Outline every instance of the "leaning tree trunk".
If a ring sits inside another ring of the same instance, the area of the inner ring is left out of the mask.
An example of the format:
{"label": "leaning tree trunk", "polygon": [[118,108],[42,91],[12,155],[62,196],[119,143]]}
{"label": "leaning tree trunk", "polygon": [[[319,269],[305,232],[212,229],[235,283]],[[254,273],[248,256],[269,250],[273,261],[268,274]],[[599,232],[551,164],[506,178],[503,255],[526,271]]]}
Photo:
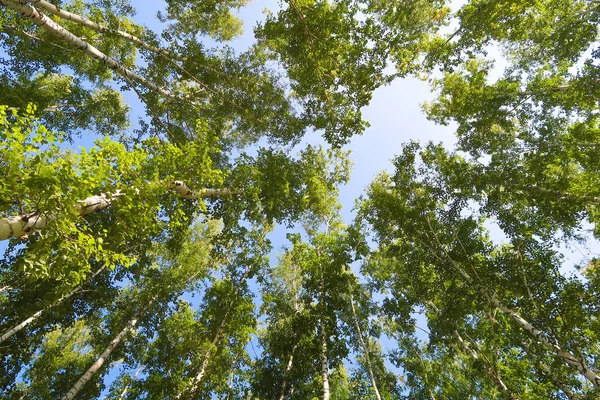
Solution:
{"label": "leaning tree trunk", "polygon": [[131,320],[130,320],[126,327],[115,337],[105,349],[100,356],[84,374],[80,378],[62,399],[63,400],[71,400],[81,391],[86,384],[95,374],[101,367],[114,350],[120,343],[125,336],[135,327],[138,321],[137,317]]}
{"label": "leaning tree trunk", "polygon": [[[493,371],[493,364],[492,366],[488,359],[487,361],[490,368],[484,368],[486,374],[498,387],[500,391],[512,399],[517,398],[507,387],[504,383],[497,371]],[[456,329],[454,333],[460,346],[465,353],[475,362],[479,362],[479,356],[475,350],[471,349]],[[433,302],[428,300],[424,303],[428,305],[439,315],[441,315],[441,311]]]}
{"label": "leaning tree trunk", "polygon": [[287,379],[290,372],[293,366],[293,364],[294,354],[297,347],[297,342],[293,347],[287,364],[284,372],[282,385],[279,400],[284,400],[287,389]]}
{"label": "leaning tree trunk", "polygon": [[[211,347],[206,352],[199,371],[196,375],[192,381],[190,389],[187,391],[193,396],[197,390],[200,383],[204,377],[207,368],[211,358],[212,349],[216,347],[223,333],[229,314],[235,305],[235,299],[229,305],[218,328],[214,338],[211,343]],[[239,283],[247,278],[246,277],[250,271],[249,267],[244,273]],[[235,288],[234,294],[234,298],[238,294],[240,285],[238,284]],[[183,391],[177,394],[176,399],[180,399],[183,394]]]}
{"label": "leaning tree trunk", "polygon": [[[14,335],[41,316],[45,312],[50,309],[59,305],[64,301],[68,299],[82,290],[83,286],[81,285],[64,295],[60,297],[57,301],[50,305],[36,312],[30,317],[26,319],[20,323],[10,328],[4,333],[0,337],[0,344]],[[91,277],[90,280],[92,279],[105,269],[106,266],[103,266],[96,271]]]}
{"label": "leaning tree trunk", "polygon": [[168,91],[150,82],[143,77],[122,66],[119,62],[99,50],[53,21],[30,4],[24,4],[17,0],[0,0],[0,3],[18,12],[24,17],[30,19],[50,34],[78,49],[97,60],[124,77],[131,79],[141,84],[150,90],[154,91],[168,98],[173,98],[173,95]]}
{"label": "leaning tree trunk", "polygon": [[535,360],[536,364],[542,372],[542,376],[555,384],[566,396],[570,400],[576,400],[580,397],[567,387],[564,382],[557,377],[554,371],[547,365],[543,361],[538,358],[536,360],[536,355],[532,351],[527,343],[524,347],[525,351],[530,358]]}
{"label": "leaning tree trunk", "polygon": [[[33,212],[5,218],[0,218],[0,240],[6,240],[13,237],[21,237],[31,232],[47,227],[52,217],[39,212]],[[183,198],[187,200],[192,200],[238,194],[239,192],[226,189],[204,189],[197,191],[192,191],[183,181],[174,181],[165,185],[166,188],[174,191]],[[116,199],[124,194],[120,189],[113,193],[91,196],[75,205],[74,209],[78,212],[81,217],[107,208]]]}
{"label": "leaning tree trunk", "polygon": [[[509,390],[503,381],[498,373],[489,368],[484,368],[486,375],[494,382],[501,392],[507,396],[512,399],[516,399],[515,395],[511,392]],[[454,333],[461,347],[466,354],[475,362],[479,362],[479,357],[476,351],[470,348],[459,333],[455,329]],[[491,365],[488,367],[492,367]]]}
{"label": "leaning tree trunk", "polygon": [[[207,368],[211,357],[212,351],[217,345],[222,335],[228,313],[227,311],[218,329],[216,334],[211,343],[211,347],[207,350],[204,357],[199,371],[194,378],[190,387],[189,391],[193,396],[198,389],[198,387],[204,377]],[[181,394],[180,392],[176,398],[180,398]]]}
{"label": "leaning tree trunk", "polygon": [[376,383],[370,360],[370,356],[368,348],[362,336],[362,333],[359,325],[352,294],[350,294],[350,300],[353,316],[355,327],[357,331],[357,335],[360,343],[363,348],[363,352],[365,357],[367,369],[368,374],[371,381],[372,386],[376,396],[377,400],[382,400]]}
{"label": "leaning tree trunk", "polygon": [[28,2],[34,4],[43,9],[57,16],[62,18],[84,26],[101,33],[106,33],[106,32],[117,35],[153,53],[179,61],[185,61],[185,59],[172,54],[166,50],[158,48],[149,44],[141,39],[127,32],[111,28],[105,25],[94,22],[77,14],[72,13],[62,9],[47,1],[43,0],[25,0]]}
{"label": "leaning tree trunk", "polygon": [[551,343],[546,334],[535,327],[513,310],[503,305],[498,298],[491,294],[482,286],[476,283],[472,277],[458,265],[458,263],[448,255],[432,230],[436,243],[443,252],[446,259],[450,262],[452,266],[463,278],[469,284],[475,286],[481,295],[489,301],[492,305],[500,310],[531,336],[555,354],[570,366],[575,369],[596,388],[600,388],[600,377],[582,360],[578,359],[568,351],[561,349],[558,345]]}
{"label": "leaning tree trunk", "polygon": [[[125,396],[128,391],[131,384],[131,382],[129,382],[125,387],[119,396],[118,400],[124,400],[125,398]],[[145,366],[144,364],[140,364],[131,379],[132,382],[136,380],[139,373],[143,370]]]}

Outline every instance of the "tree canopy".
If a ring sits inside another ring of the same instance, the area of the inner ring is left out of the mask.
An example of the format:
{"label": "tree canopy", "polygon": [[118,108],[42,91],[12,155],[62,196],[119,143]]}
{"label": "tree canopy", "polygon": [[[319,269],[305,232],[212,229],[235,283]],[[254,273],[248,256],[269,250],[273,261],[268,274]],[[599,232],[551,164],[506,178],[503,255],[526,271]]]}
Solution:
{"label": "tree canopy", "polygon": [[[138,21],[135,11],[143,3],[126,0],[0,0],[0,249],[0,397],[10,399],[405,399],[597,399],[600,395],[600,266],[598,255],[600,204],[599,47],[600,2],[585,0],[471,0],[460,2],[413,0],[283,0],[255,24],[253,43],[241,49],[234,44],[245,26],[238,13],[247,1],[162,1],[155,21]],[[393,170],[381,172],[356,200],[353,220],[343,220],[340,190],[352,177],[352,154],[345,148],[356,135],[370,134],[363,112],[379,88],[415,76],[428,83],[434,97],[422,107],[428,120],[455,128],[456,146],[407,140],[393,161]],[[574,246],[586,247],[584,262],[574,263],[564,254]]]}

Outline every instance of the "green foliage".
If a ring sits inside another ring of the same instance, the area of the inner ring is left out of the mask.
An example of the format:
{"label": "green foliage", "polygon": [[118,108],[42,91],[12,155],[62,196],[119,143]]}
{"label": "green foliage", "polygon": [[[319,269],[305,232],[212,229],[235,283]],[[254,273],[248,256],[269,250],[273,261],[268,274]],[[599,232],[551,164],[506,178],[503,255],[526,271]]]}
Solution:
{"label": "green foliage", "polygon": [[[72,382],[80,376],[94,360],[94,355],[90,348],[90,330],[83,319],[63,330],[59,328],[47,334],[40,350],[40,354],[34,360],[31,367],[25,375],[25,380],[30,383],[24,395],[31,398],[58,398],[68,391]],[[95,385],[88,385],[85,391],[80,394],[81,398],[88,399],[96,398],[101,392],[103,385],[100,383]]]}
{"label": "green foliage", "polygon": [[[48,17],[115,60],[122,68],[112,69],[7,8],[0,16],[3,58],[0,71],[0,218],[8,237],[14,222],[44,221],[21,237],[12,237],[0,265],[0,357],[0,397],[60,399],[105,350],[108,356],[77,397],[97,398],[107,385],[109,399],[219,398],[304,399],[327,397],[327,380],[332,399],[532,399],[597,398],[597,389],[566,361],[560,347],[593,371],[599,370],[600,282],[597,259],[587,260],[571,275],[559,248],[585,242],[590,225],[598,237],[600,194],[598,143],[598,2],[579,0],[470,0],[453,12],[445,1],[289,0],[255,29],[256,43],[237,55],[226,43],[243,33],[236,13],[246,1],[166,2],[159,14],[160,31],[153,31],[134,21],[134,9],[127,0],[74,0],[55,4],[105,27],[97,29],[48,13]],[[394,161],[395,172],[378,176],[358,205],[356,222],[348,229],[339,215],[339,185],[348,183],[351,163],[348,153],[337,149],[368,128],[361,112],[378,88],[408,74],[429,78],[437,97],[423,108],[432,122],[457,125],[457,149],[408,142]],[[120,90],[133,89],[147,112],[134,132]],[[168,188],[177,179],[199,193],[204,188],[223,189],[223,195],[200,201]],[[289,244],[273,263],[268,232],[287,228]],[[321,133],[330,147],[296,146],[312,130]],[[507,60],[503,74],[496,80],[491,46],[498,46]],[[79,147],[82,132],[97,134],[96,144]],[[104,207],[91,213],[94,202],[104,198]],[[520,317],[538,329],[528,333]]]}

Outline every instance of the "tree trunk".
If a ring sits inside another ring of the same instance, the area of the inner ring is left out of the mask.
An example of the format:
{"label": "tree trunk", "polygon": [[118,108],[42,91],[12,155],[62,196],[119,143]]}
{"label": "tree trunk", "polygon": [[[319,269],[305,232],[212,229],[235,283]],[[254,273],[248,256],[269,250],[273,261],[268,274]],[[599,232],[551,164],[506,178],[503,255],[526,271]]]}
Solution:
{"label": "tree trunk", "polygon": [[597,388],[600,388],[600,377],[591,369],[587,365],[584,360],[579,360],[569,352],[561,349],[558,345],[551,343],[546,334],[536,328],[514,311],[500,303],[496,297],[488,292],[485,288],[475,283],[473,279],[445,252],[446,258],[450,261],[455,270],[471,285],[476,285],[479,293],[493,305],[500,310],[515,322],[519,326],[539,342],[554,353],[570,366],[574,368]]}
{"label": "tree trunk", "polygon": [[[53,218],[40,212],[35,212],[4,218],[0,218],[0,240],[6,240],[13,237],[21,237],[33,231],[45,228]],[[171,189],[185,199],[190,200],[240,194],[239,192],[227,189],[202,189],[198,191],[192,191],[183,181],[174,181],[165,185],[167,189]],[[108,208],[114,199],[124,195],[120,189],[112,193],[91,196],[84,200],[79,202],[74,207],[81,217]]]}
{"label": "tree trunk", "polygon": [[[554,353],[570,366],[574,368],[597,388],[600,388],[600,377],[591,369],[587,365],[584,360],[579,360],[569,352],[561,349],[558,345],[551,343],[546,334],[536,328],[514,311],[500,303],[498,299],[487,291],[484,287],[476,283],[472,277],[464,271],[458,263],[447,253],[437,237],[436,233],[431,226],[429,219],[427,219],[431,233],[435,242],[444,255],[445,259],[450,262],[452,266],[463,278],[469,285],[475,285],[480,294],[485,298],[493,305],[504,313],[509,317],[519,326],[539,342]],[[432,253],[436,258],[443,259],[434,252]],[[430,235],[426,235],[429,240],[431,240]]]}
{"label": "tree trunk", "polygon": [[297,347],[297,342],[293,347],[287,364],[284,372],[282,386],[280,395],[279,400],[284,400],[287,388],[287,377],[293,366],[293,360],[295,351]]}
{"label": "tree trunk", "polygon": [[85,385],[94,375],[100,368],[113,351],[120,343],[127,333],[129,333],[136,325],[138,321],[137,317],[130,321],[127,325],[110,343],[105,349],[100,356],[92,365],[81,377],[62,399],[63,400],[71,400],[80,392]]}
{"label": "tree trunk", "polygon": [[[198,389],[198,387],[204,376],[210,360],[212,349],[216,347],[221,336],[224,328],[229,311],[225,315],[220,325],[214,338],[211,343],[211,347],[207,350],[204,357],[199,371],[197,375],[193,378],[190,389],[189,388],[189,393],[193,395]],[[180,392],[176,397],[176,399],[180,399],[183,393],[184,392]]]}
{"label": "tree trunk", "polygon": [[[60,297],[56,302],[40,310],[35,313],[30,317],[18,324],[9,329],[3,334],[0,337],[0,344],[11,337],[18,332],[41,316],[44,312],[52,308],[57,306],[82,290],[83,286],[81,285],[65,295]],[[92,279],[105,269],[105,265],[96,271],[91,277],[90,280]]]}
{"label": "tree trunk", "polygon": [[101,33],[111,33],[117,35],[138,45],[143,48],[156,54],[180,61],[185,61],[185,58],[181,58],[174,55],[163,49],[158,48],[151,45],[139,38],[129,33],[116,29],[114,29],[102,24],[96,23],[81,16],[64,10],[45,0],[26,0],[27,2],[35,4],[39,7],[57,16],[87,27]]}
{"label": "tree trunk", "polygon": [[570,366],[574,368],[597,388],[600,388],[600,377],[591,369],[587,365],[584,360],[579,360],[569,352],[561,349],[558,345],[551,343],[544,333],[536,328],[511,309],[503,305],[493,296],[488,295],[484,288],[480,288],[479,291],[487,297],[492,304],[506,314],[522,328],[538,341],[553,352]]}
{"label": "tree trunk", "polygon": [[[132,377],[132,381],[135,381],[142,369],[143,371],[144,366],[145,365],[141,364],[140,365],[137,369]],[[131,382],[130,383],[126,385],[126,386],[121,393],[118,400],[123,400],[125,397],[126,393],[127,393],[130,386]]]}
{"label": "tree trunk", "polygon": [[171,189],[181,196],[183,198],[189,200],[196,200],[202,198],[207,198],[241,194],[239,191],[235,191],[228,189],[202,189],[198,191],[194,191],[189,188],[184,182],[178,180],[170,183],[166,185],[167,189]]}
{"label": "tree trunk", "polygon": [[150,82],[141,76],[125,68],[117,61],[62,27],[29,4],[23,4],[16,0],[0,0],[0,3],[18,12],[24,17],[30,19],[50,34],[66,42],[70,45],[84,52],[95,59],[98,60],[120,75],[133,80],[141,84],[147,88],[160,94],[168,98],[174,97],[169,91],[165,90]]}
{"label": "tree trunk", "polygon": [[319,292],[320,302],[321,316],[320,320],[320,324],[321,358],[321,369],[323,384],[323,400],[330,400],[330,388],[328,374],[327,342],[327,338],[325,322],[325,296],[324,289],[325,291],[324,278],[323,271],[321,271],[320,294]]}
{"label": "tree trunk", "polygon": [[[229,305],[218,328],[214,338],[211,343],[211,347],[206,353],[201,365],[200,371],[198,373],[193,379],[192,384],[189,390],[190,394],[194,395],[198,388],[199,383],[200,383],[204,376],[209,363],[212,350],[217,344],[220,339],[224,329],[229,314],[234,306],[235,299]],[[246,277],[250,270],[248,267],[244,273],[240,281],[243,281]],[[240,285],[235,285],[234,298],[238,294]],[[180,399],[183,393],[181,391],[176,397],[176,399]],[[180,181],[176,181],[175,184]]]}
{"label": "tree trunk", "polygon": [[[32,213],[22,214],[18,216],[9,217],[0,219],[0,240],[5,240],[14,237],[21,237],[33,231],[45,228],[52,218],[49,216],[36,211]],[[78,203],[74,207],[78,213],[82,216],[107,208],[111,203],[113,199],[123,195],[119,190],[112,194],[108,195],[104,194],[92,196]]]}
{"label": "tree trunk", "polygon": [[[502,380],[497,371],[492,370],[494,366],[487,360],[488,364],[490,368],[485,368],[485,372],[492,381],[498,386],[500,390],[511,398],[517,398],[514,394],[510,392]],[[469,347],[462,337],[455,329],[454,333],[464,352],[471,357],[474,361],[478,361],[479,357],[475,351]],[[435,312],[439,315],[441,315],[441,310],[431,301],[426,301],[425,303],[433,308]]]}
{"label": "tree trunk", "polygon": [[[486,375],[497,385],[501,392],[513,399],[518,398],[511,392],[510,392],[497,372],[492,369],[493,365],[487,365],[491,368],[484,368]],[[464,352],[471,357],[474,361],[478,361],[479,357],[477,353],[472,349],[468,345],[457,331],[454,331],[456,337]]]}
{"label": "tree trunk", "polygon": [[530,358],[534,360],[544,375],[543,376],[550,381],[551,381],[566,395],[569,400],[574,400],[579,399],[579,396],[571,391],[555,374],[550,367],[546,365],[543,361],[539,360],[535,354],[531,350],[529,344],[524,346],[525,351]]}
{"label": "tree trunk", "polygon": [[350,294],[350,300],[353,316],[355,326],[360,343],[363,348],[363,351],[365,358],[367,366],[367,371],[374,391],[376,396],[377,400],[381,400],[381,398],[372,369],[369,352],[368,348],[362,336],[362,333],[359,325],[352,294]]}

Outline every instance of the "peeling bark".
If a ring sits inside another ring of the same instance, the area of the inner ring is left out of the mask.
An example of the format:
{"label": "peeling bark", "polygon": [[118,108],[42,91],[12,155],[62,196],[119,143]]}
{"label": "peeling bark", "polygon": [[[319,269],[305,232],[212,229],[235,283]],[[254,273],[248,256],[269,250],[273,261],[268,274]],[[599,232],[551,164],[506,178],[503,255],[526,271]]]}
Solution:
{"label": "peeling bark", "polygon": [[59,17],[87,27],[101,33],[106,33],[106,32],[117,35],[136,44],[145,49],[156,54],[180,61],[185,61],[185,59],[172,54],[166,50],[158,48],[149,44],[141,39],[129,33],[116,29],[111,28],[105,25],[94,22],[77,14],[72,13],[62,9],[47,1],[43,0],[25,0],[28,2],[36,5],[40,8],[45,10]]}
{"label": "peeling bark", "polygon": [[88,55],[99,61],[120,75],[133,80],[141,84],[147,88],[169,98],[175,97],[170,92],[150,82],[143,77],[122,66],[119,62],[70,32],[49,18],[31,5],[22,3],[17,0],[0,0],[1,4],[20,13],[24,17],[30,19],[36,24],[53,36],[84,52]]}
{"label": "peeling bark", "polygon": [[48,217],[38,212],[33,212],[0,219],[0,240],[5,240],[14,237],[21,237],[32,231],[45,228],[48,223]]}
{"label": "peeling bark", "polygon": [[[0,240],[6,240],[13,237],[20,237],[36,230],[45,228],[54,217],[35,211],[37,212],[23,214],[16,216],[0,218]],[[112,193],[95,195],[78,202],[74,207],[81,217],[99,211],[106,209],[117,198],[126,195],[120,189]],[[171,189],[183,198],[187,200],[197,200],[203,198],[211,198],[223,196],[239,194],[239,192],[226,189],[204,189],[197,191],[192,191],[183,181],[175,181],[165,185],[167,189]]]}

